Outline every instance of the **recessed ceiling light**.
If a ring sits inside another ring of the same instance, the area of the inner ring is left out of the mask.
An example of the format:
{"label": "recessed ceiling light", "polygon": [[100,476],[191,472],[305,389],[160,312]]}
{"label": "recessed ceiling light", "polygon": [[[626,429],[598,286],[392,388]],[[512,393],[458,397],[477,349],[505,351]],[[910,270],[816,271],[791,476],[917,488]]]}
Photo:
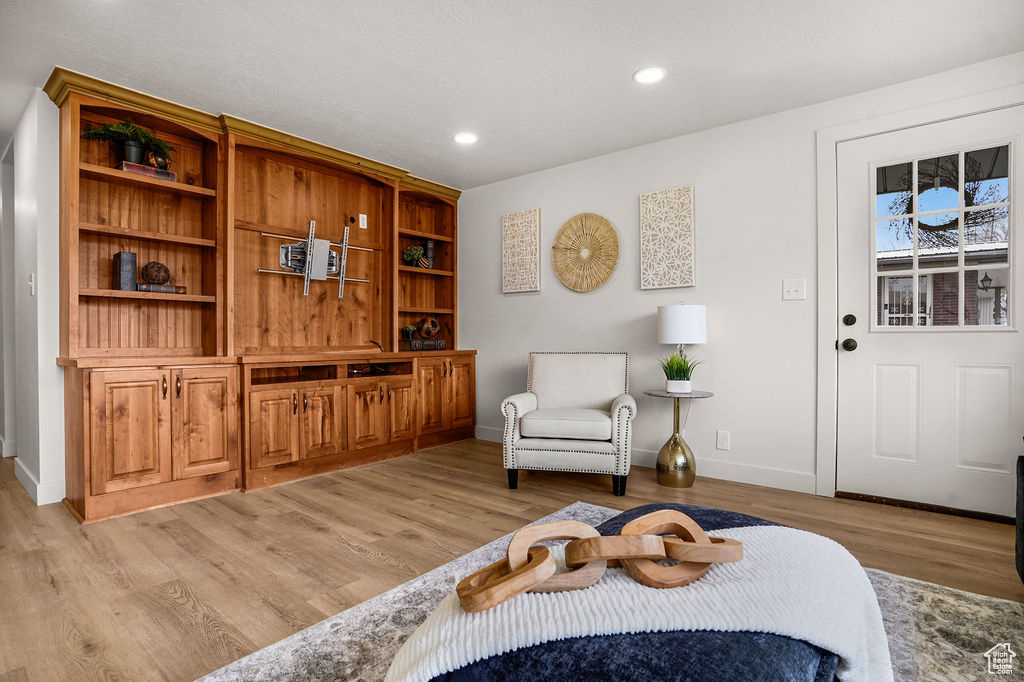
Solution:
{"label": "recessed ceiling light", "polygon": [[666,74],[666,69],[659,67],[646,67],[635,72],[632,77],[634,81],[643,84],[653,84],[663,79]]}
{"label": "recessed ceiling light", "polygon": [[474,133],[465,131],[457,133],[454,137],[454,139],[458,144],[468,145],[476,143],[478,139],[477,135]]}

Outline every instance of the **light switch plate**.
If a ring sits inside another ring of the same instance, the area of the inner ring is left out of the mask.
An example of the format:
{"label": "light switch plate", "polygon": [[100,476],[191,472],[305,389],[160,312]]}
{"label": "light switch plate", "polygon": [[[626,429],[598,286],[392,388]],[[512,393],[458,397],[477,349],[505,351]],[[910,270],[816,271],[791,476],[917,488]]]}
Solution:
{"label": "light switch plate", "polygon": [[726,451],[730,450],[731,444],[731,432],[726,430],[716,429],[716,449]]}
{"label": "light switch plate", "polygon": [[360,229],[368,229],[367,218],[367,214],[359,214],[358,225]]}
{"label": "light switch plate", "polygon": [[806,300],[806,280],[802,278],[783,279],[783,300]]}

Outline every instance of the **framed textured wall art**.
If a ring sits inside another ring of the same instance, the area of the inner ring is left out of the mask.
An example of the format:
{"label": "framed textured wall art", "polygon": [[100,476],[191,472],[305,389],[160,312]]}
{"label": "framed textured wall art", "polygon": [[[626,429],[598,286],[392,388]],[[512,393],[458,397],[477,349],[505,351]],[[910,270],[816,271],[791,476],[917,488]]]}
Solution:
{"label": "framed textured wall art", "polygon": [[540,291],[540,208],[507,213],[502,216],[502,293],[514,293],[536,291]]}
{"label": "framed textured wall art", "polygon": [[694,186],[683,186],[640,195],[640,269],[641,289],[652,289],[695,286],[694,222]]}

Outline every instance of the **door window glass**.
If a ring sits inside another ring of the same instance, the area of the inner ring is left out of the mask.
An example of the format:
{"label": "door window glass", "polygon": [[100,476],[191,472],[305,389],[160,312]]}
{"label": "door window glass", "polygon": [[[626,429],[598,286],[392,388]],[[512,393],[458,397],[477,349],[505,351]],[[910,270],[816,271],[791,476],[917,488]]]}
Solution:
{"label": "door window glass", "polygon": [[875,169],[873,235],[874,252],[876,325],[890,328],[1008,326],[1010,269],[1009,250],[1012,235],[1009,188],[1009,144],[880,166]]}

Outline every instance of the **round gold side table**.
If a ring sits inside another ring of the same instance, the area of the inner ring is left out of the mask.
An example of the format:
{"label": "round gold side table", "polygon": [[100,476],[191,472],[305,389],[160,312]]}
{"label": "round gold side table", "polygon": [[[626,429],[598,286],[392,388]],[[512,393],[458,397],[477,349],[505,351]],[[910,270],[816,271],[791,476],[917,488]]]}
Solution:
{"label": "round gold side table", "polygon": [[[693,391],[689,393],[672,393],[665,391],[645,391],[644,394],[653,397],[673,399],[673,433],[659,452],[657,460],[657,480],[659,484],[672,487],[690,487],[694,484],[696,465],[694,455],[687,443],[682,439],[680,424],[680,400],[687,400],[712,397],[714,393],[705,391]],[[689,411],[689,402],[687,408],[687,416]],[[686,420],[684,416],[683,426]]]}

